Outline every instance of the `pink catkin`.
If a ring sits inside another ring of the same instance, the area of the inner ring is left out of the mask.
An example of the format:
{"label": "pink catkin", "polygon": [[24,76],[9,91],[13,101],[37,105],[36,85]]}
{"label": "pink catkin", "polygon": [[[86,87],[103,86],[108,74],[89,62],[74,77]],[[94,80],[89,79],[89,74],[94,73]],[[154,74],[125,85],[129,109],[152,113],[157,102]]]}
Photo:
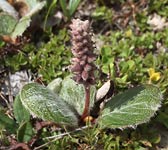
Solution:
{"label": "pink catkin", "polygon": [[89,22],[88,20],[84,21],[82,21],[79,19],[73,19],[72,22],[71,26],[70,24],[71,32],[70,30],[72,39],[71,41],[72,43],[72,47],[71,49],[73,56],[71,63],[70,69],[73,74],[74,72],[74,78],[73,78],[76,82],[81,84],[88,85],[95,84],[95,79],[94,72],[96,68],[94,61],[96,60],[96,56],[94,53],[94,44],[92,40],[92,36],[90,27]]}

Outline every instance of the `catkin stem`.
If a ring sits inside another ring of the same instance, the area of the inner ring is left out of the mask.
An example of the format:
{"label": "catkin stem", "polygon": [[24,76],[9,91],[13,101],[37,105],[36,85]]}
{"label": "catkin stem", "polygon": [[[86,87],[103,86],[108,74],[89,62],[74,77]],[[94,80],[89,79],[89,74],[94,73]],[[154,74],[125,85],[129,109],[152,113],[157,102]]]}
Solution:
{"label": "catkin stem", "polygon": [[83,119],[89,115],[90,99],[90,85],[86,86],[85,84],[85,105],[84,110],[82,115],[82,119]]}

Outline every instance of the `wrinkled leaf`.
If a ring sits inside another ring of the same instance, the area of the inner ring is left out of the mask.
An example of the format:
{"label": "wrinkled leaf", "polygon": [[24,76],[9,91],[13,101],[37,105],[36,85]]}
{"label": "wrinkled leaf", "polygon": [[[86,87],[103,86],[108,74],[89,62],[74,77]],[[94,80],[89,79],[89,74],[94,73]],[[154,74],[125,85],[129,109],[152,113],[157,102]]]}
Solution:
{"label": "wrinkled leaf", "polygon": [[0,35],[8,35],[12,33],[17,23],[17,20],[11,16],[5,13],[0,13],[0,21],[1,25],[0,30]]}
{"label": "wrinkled leaf", "polygon": [[[82,113],[84,109],[85,103],[85,93],[84,86],[82,84],[78,84],[73,80],[69,77],[68,77],[66,78],[62,81],[62,84],[61,89],[59,95],[64,101],[65,101],[76,109],[79,114],[83,114]],[[95,97],[96,89],[93,85],[91,88],[90,103],[90,107],[92,107],[94,103]]]}
{"label": "wrinkled leaf", "polygon": [[58,95],[54,93],[47,88],[39,84],[35,83],[31,83],[26,85],[25,85],[20,93],[21,100],[23,105],[33,114],[45,120],[52,121],[58,123],[58,124],[71,125],[77,126],[77,124],[78,120],[76,111],[68,105],[68,104],[58,97]]}
{"label": "wrinkled leaf", "polygon": [[99,120],[102,127],[119,128],[123,128],[132,126],[132,127],[141,123],[147,122],[153,116],[160,106],[162,98],[162,94],[161,93],[157,87],[152,85],[144,85],[146,86],[141,86],[134,88],[130,89],[123,93],[116,96],[106,103],[104,110],[102,111],[102,115]]}
{"label": "wrinkled leaf", "polygon": [[16,131],[17,125],[14,120],[13,120],[6,115],[4,111],[0,108],[0,129],[5,129],[10,133],[15,133]]}
{"label": "wrinkled leaf", "polygon": [[31,138],[33,134],[33,129],[31,124],[29,123],[31,122],[23,122],[20,126],[17,131],[17,140],[20,142],[28,142]]}
{"label": "wrinkled leaf", "polygon": [[30,112],[29,114],[28,109],[27,111],[23,105],[22,105],[19,95],[17,95],[15,99],[13,107],[14,115],[16,119],[19,124],[23,122],[31,120],[30,119]]}

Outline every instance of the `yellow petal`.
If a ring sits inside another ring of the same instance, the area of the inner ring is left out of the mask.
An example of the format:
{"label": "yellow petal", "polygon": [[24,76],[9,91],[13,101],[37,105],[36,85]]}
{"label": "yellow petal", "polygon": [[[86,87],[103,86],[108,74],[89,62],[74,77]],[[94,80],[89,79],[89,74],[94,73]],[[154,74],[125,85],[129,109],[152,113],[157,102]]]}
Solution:
{"label": "yellow petal", "polygon": [[150,75],[150,79],[153,81],[157,81],[161,78],[160,73],[161,72],[156,72],[158,73],[153,73],[151,77]]}
{"label": "yellow petal", "polygon": [[133,34],[132,30],[130,29],[126,31],[125,34],[126,37],[131,37]]}
{"label": "yellow petal", "polygon": [[153,68],[149,68],[148,73],[151,79],[151,75],[152,77],[155,72],[155,70]]}

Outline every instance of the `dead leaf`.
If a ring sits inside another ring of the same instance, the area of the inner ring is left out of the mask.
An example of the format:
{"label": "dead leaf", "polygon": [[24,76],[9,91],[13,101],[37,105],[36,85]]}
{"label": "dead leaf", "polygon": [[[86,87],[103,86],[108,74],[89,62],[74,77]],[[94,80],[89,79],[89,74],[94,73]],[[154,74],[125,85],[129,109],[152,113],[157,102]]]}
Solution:
{"label": "dead leaf", "polygon": [[147,22],[152,28],[153,26],[153,30],[162,30],[163,28],[168,26],[168,22],[166,22],[166,19],[162,17],[155,13],[154,15],[150,16],[149,17]]}

